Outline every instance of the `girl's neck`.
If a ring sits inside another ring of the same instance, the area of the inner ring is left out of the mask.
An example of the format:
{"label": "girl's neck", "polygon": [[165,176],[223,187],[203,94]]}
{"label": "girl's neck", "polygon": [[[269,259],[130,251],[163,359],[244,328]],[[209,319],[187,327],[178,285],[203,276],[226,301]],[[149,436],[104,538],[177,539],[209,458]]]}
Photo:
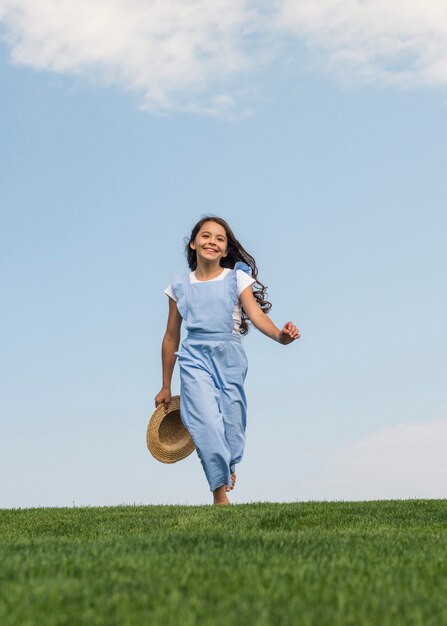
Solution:
{"label": "girl's neck", "polygon": [[219,263],[212,263],[208,264],[202,263],[198,263],[197,267],[195,271],[195,277],[199,280],[204,280],[202,281],[209,280],[215,278],[221,274],[224,268],[221,267]]}

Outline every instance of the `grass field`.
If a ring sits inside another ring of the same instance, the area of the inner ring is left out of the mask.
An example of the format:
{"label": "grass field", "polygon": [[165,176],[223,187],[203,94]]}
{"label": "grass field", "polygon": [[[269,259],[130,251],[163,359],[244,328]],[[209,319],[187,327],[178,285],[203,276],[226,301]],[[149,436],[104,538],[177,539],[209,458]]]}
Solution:
{"label": "grass field", "polygon": [[447,626],[447,500],[408,500],[400,501],[317,503],[257,503],[227,507],[197,506],[132,506],[93,508],[0,510],[0,625],[6,626],[101,625],[141,625],[186,626],[194,624],[244,626],[248,625],[377,626],[397,625]]}

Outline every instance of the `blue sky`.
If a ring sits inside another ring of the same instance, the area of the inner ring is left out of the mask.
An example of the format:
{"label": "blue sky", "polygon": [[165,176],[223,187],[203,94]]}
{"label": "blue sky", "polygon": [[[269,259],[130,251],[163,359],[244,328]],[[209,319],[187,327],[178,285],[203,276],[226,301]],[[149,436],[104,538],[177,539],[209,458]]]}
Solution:
{"label": "blue sky", "polygon": [[[145,430],[161,380],[160,346],[166,322],[167,299],[163,292],[173,274],[186,269],[182,241],[204,212],[224,216],[256,260],[273,305],[271,316],[278,326],[292,319],[303,337],[289,347],[279,346],[252,328],[244,343],[249,360],[247,448],[232,501],[446,497],[447,471],[443,446],[447,432],[446,379],[446,191],[447,115],[443,44],[447,20],[440,2],[420,14],[419,3],[395,2],[393,21],[384,2],[364,3],[363,13],[353,2],[331,3],[301,3],[302,13],[287,2],[277,3],[278,10],[227,0],[213,4],[191,3],[192,13],[177,20],[178,1],[130,6],[121,1],[80,3],[74,20],[68,2],[0,2],[3,43],[0,49],[0,244],[2,355],[0,366],[1,475],[0,507],[94,505],[128,503],[207,503],[211,498],[196,454],[171,467],[156,462],[145,449]],[[372,28],[369,40],[361,36],[366,23]],[[172,390],[179,391],[176,372]]]}

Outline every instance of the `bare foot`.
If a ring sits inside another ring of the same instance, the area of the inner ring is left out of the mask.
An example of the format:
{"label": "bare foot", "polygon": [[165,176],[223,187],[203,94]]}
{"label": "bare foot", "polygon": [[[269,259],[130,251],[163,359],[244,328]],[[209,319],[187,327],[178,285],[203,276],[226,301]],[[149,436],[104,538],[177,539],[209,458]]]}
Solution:
{"label": "bare foot", "polygon": [[231,486],[225,486],[225,490],[228,492],[233,489],[234,489],[236,480],[236,475],[235,473],[231,473]]}
{"label": "bare foot", "polygon": [[213,494],[214,500],[213,504],[218,505],[227,505],[231,504],[226,494],[225,486],[223,484],[222,486],[213,491]]}

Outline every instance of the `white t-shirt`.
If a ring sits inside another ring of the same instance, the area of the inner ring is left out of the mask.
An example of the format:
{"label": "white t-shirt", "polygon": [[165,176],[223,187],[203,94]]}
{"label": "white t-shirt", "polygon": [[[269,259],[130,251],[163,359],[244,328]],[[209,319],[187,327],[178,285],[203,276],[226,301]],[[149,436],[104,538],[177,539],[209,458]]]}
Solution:
{"label": "white t-shirt", "polygon": [[[239,334],[241,321],[241,310],[240,295],[242,291],[256,282],[252,277],[245,272],[238,269],[237,271],[237,294],[238,298],[232,314],[233,322],[233,333]],[[228,268],[224,268],[220,275],[210,280],[213,281],[222,280],[231,270]],[[171,283],[164,291],[167,295],[175,301],[177,301],[173,292]],[[189,277],[191,283],[204,282],[209,282],[207,281],[199,281],[196,277],[194,272],[190,272]]]}

